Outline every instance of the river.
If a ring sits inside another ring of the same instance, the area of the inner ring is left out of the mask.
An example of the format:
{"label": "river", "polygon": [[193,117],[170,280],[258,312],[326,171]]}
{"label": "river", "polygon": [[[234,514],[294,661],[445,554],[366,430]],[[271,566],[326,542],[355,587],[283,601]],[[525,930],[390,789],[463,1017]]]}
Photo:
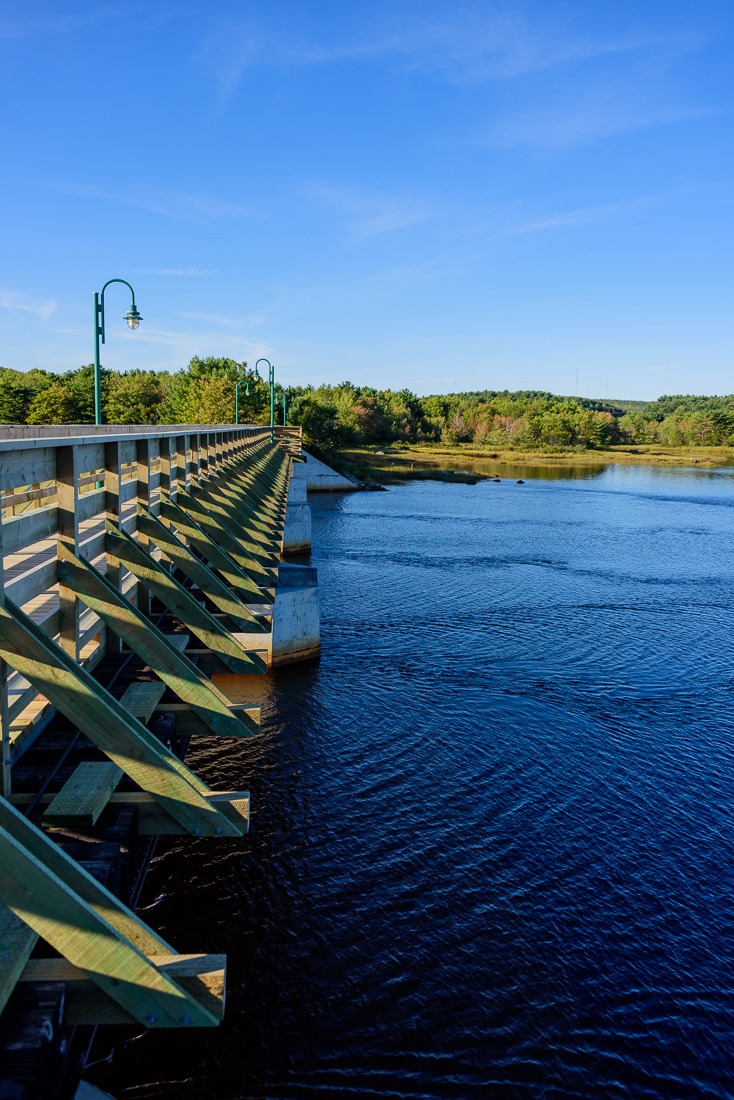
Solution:
{"label": "river", "polygon": [[143,915],[183,952],[209,950],[229,955],[226,1022],[215,1032],[156,1034],[116,1041],[114,1056],[87,1075],[120,1098],[158,1098],[473,1097],[732,1097],[734,1085],[734,471],[612,467],[472,485],[410,482],[387,491],[311,498],[322,613],[322,661],[240,681],[240,695],[262,703],[264,733],[249,742],[203,743],[188,760],[219,789],[250,787],[253,799],[251,834],[244,842],[174,841],[161,849],[146,885]]}

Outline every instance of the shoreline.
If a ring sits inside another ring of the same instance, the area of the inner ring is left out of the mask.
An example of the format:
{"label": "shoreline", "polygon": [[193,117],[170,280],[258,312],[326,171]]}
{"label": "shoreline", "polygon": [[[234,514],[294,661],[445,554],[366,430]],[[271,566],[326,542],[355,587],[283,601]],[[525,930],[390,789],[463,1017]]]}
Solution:
{"label": "shoreline", "polygon": [[433,479],[463,483],[503,476],[503,467],[509,477],[511,469],[527,471],[533,468],[561,471],[581,467],[600,470],[611,465],[649,465],[672,468],[712,469],[734,465],[734,447],[677,447],[654,444],[631,447],[619,445],[604,450],[528,451],[492,451],[471,445],[416,444],[376,445],[365,447],[346,448],[333,459],[337,465],[342,464],[368,488],[413,479]]}

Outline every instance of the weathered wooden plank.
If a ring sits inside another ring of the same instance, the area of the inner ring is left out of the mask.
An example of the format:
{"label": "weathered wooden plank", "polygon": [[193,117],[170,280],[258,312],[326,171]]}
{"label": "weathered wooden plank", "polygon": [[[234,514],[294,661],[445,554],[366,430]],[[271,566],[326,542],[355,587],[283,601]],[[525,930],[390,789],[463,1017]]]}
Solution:
{"label": "weathered wooden plank", "polygon": [[37,687],[46,698],[80,728],[98,748],[144,789],[153,793],[187,830],[195,835],[238,835],[231,823],[217,814],[202,795],[208,788],[137,719],[127,714],[118,701],[79,666],[8,600],[5,607],[0,609],[0,655]]}
{"label": "weathered wooden plank", "polygon": [[57,582],[56,561],[51,549],[46,560],[33,562],[26,571],[18,574],[6,580],[5,589],[5,594],[20,606],[45,592]]}
{"label": "weathered wooden plank", "polygon": [[241,629],[266,633],[270,629],[260,622],[238,598],[201,559],[196,556],[171,530],[145,510],[140,509],[138,513],[138,531],[162,551],[171,562]]}
{"label": "weathered wooden plank", "polygon": [[217,544],[190,516],[175,504],[164,500],[161,505],[161,516],[169,522],[173,524],[190,545],[208,561],[212,568],[243,596],[250,598],[252,603],[274,603],[274,593],[268,589],[259,587],[239,566],[224,549]]}
{"label": "weathered wooden plank", "polygon": [[95,474],[104,468],[104,451],[105,441],[84,442],[82,443],[76,442],[75,447],[80,474],[85,475],[90,473]]}
{"label": "weathered wooden plank", "polygon": [[7,802],[0,799],[0,900],[72,964],[86,971],[92,980],[139,1022],[151,1027],[216,1026],[218,1019],[168,975],[161,972],[138,945],[141,940],[160,953],[173,954],[172,948],[156,936],[109,892],[69,858]]}
{"label": "weathered wooden plank", "polygon": [[3,520],[3,548],[5,554],[14,554],[25,549],[38,541],[52,537],[56,534],[58,518],[56,504],[14,517]]}
{"label": "weathered wooden plank", "polygon": [[[24,983],[35,982],[64,982],[67,987],[67,996],[65,1020],[69,1026],[102,1025],[120,1025],[134,1023],[134,1018],[100,989],[81,968],[75,967],[65,959],[53,958],[31,959],[23,969],[19,979]],[[226,955],[186,955],[160,954],[150,956],[150,961],[163,974],[171,978],[220,1022],[224,1014],[226,979]]]}
{"label": "weathered wooden plank", "polygon": [[21,486],[55,480],[56,474],[56,448],[39,446],[12,450],[3,450],[0,454],[0,490],[11,490]]}
{"label": "weathered wooden plank", "polygon": [[4,1008],[38,940],[37,934],[5,905],[0,904],[0,1014]]}
{"label": "weathered wooden plank", "polygon": [[76,824],[90,826],[94,826],[122,777],[122,770],[115,764],[109,761],[86,761],[79,764],[49,805],[43,816],[43,824],[48,825]]}
{"label": "weathered wooden plank", "polygon": [[73,557],[60,547],[59,569],[78,594],[153,670],[184,702],[189,702],[214,733],[224,736],[249,736],[259,732],[259,726],[248,719],[235,717],[229,707],[229,701],[199,670],[185,655],[176,651],[161,631],[139,611],[128,603],[93,566]]}
{"label": "weathered wooden plank", "polygon": [[147,725],[161,700],[165,692],[165,684],[157,682],[137,682],[129,685],[120,699],[120,703],[126,711]]}
{"label": "weathered wooden plank", "polygon": [[257,654],[246,651],[221,623],[202,607],[180,583],[156,562],[128,535],[115,531],[111,524],[107,526],[107,551],[112,554],[130,570],[208,649],[217,654],[231,670],[242,674],[267,672],[267,664]]}
{"label": "weathered wooden plank", "polygon": [[85,522],[94,516],[101,515],[104,511],[104,488],[99,488],[84,493],[80,493],[77,508],[77,518],[79,523]]}
{"label": "weathered wooden plank", "polygon": [[[77,455],[74,446],[57,447],[56,460],[58,491],[58,548],[64,547],[71,554],[77,554],[79,549],[79,530],[77,520],[77,511],[79,496]],[[79,604],[75,593],[65,583],[59,582],[59,610],[60,646],[75,660],[78,656],[77,622],[79,611]]]}
{"label": "weathered wooden plank", "polygon": [[[137,808],[138,820],[138,831],[140,835],[182,835],[182,829],[178,822],[169,814],[146,792],[119,792],[112,795],[111,804],[133,805]],[[244,833],[249,830],[250,795],[248,791],[210,793],[207,798],[216,808]]]}

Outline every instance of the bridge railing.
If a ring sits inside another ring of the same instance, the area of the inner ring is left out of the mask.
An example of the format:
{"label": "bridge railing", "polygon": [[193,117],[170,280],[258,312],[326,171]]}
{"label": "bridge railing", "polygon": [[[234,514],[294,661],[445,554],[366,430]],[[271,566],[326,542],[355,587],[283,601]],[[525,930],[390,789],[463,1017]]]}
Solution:
{"label": "bridge railing", "polygon": [[[224,957],[180,956],[63,849],[63,829],[93,831],[100,813],[112,803],[135,811],[137,836],[164,834],[236,838],[246,835],[249,817],[249,792],[211,790],[148,725],[157,710],[173,712],[179,736],[248,737],[260,731],[260,707],[234,704],[199,665],[206,656],[235,674],[267,673],[293,454],[300,450],[300,433],[285,429],[271,446],[270,427],[226,425],[108,426],[67,425],[59,427],[0,427],[0,715],[3,787],[0,807],[0,1012],[18,981],[93,983],[76,1001],[74,1023],[130,1022],[161,1027],[217,1026],[224,1008]],[[48,775],[44,742],[31,765],[31,789],[12,790],[12,767],[53,717],[54,707],[90,742],[94,760],[83,759],[57,792],[47,792],[78,739],[72,733]],[[137,674],[119,698],[89,674],[105,655],[121,654],[124,645],[136,659]],[[57,953],[28,960],[39,936]],[[57,836],[53,839],[28,816],[35,813]]]}
{"label": "bridge railing", "polygon": [[[118,590],[135,606],[142,585],[130,572],[109,558],[105,540],[106,520],[117,524],[124,533],[138,537],[138,505],[158,516],[162,492],[174,503],[178,492],[209,473],[214,475],[230,461],[244,458],[252,447],[270,441],[268,426],[114,425],[59,425],[49,426],[0,426],[0,605],[9,598],[49,637],[56,640],[78,662],[91,670],[107,652],[107,631],[101,619],[58,579],[58,542],[112,578]],[[49,703],[27,680],[0,661],[0,712],[4,790],[10,790],[10,767],[34,739],[49,711]],[[276,444],[295,455],[300,453],[300,428],[276,428]]]}

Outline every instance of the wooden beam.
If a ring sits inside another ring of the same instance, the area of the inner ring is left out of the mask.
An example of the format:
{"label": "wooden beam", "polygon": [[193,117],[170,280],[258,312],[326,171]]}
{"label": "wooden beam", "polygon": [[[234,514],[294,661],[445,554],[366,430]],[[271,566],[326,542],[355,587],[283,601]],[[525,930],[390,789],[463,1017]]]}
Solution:
{"label": "wooden beam", "polygon": [[239,532],[246,531],[245,550],[266,569],[279,561],[281,521],[277,520],[270,521],[263,518],[256,509],[244,506],[238,497],[227,491],[223,491],[222,482],[231,479],[222,474],[215,480],[210,479],[202,480],[198,486],[192,486],[191,495],[213,515],[230,536],[239,540]]}
{"label": "wooden beam", "polygon": [[[138,835],[182,835],[183,832],[179,823],[147,792],[117,792],[111,796],[110,803],[116,805],[122,804],[135,806],[137,812]],[[226,817],[245,835],[249,830],[250,796],[249,791],[218,792],[207,794],[207,799],[220,813]]]}
{"label": "wooden beam", "polygon": [[267,568],[253,555],[247,550],[243,551],[243,542],[241,538],[241,532],[231,529],[225,518],[215,509],[210,509],[207,503],[181,490],[177,497],[177,504],[236,562],[244,572],[259,584],[270,587],[274,581],[274,573],[272,568]]}
{"label": "wooden beam", "polygon": [[188,702],[214,733],[223,736],[250,736],[259,732],[259,725],[245,716],[235,717],[229,707],[229,701],[187,657],[175,649],[160,630],[137,609],[131,606],[92,565],[77,558],[60,549],[59,570],[85,603],[121,636],[126,644],[145,661],[153,670],[184,702]]}
{"label": "wooden beam", "polygon": [[122,777],[122,770],[115,764],[110,761],[85,761],[79,764],[49,805],[43,816],[43,825],[59,826],[63,825],[94,826]]}
{"label": "wooden beam", "polygon": [[163,973],[149,957],[151,952],[173,954],[173,950],[113,896],[7,802],[0,800],[0,900],[74,966],[81,968],[109,996],[122,1006],[136,1021],[149,1027],[217,1026],[218,1018],[167,974]]}
{"label": "wooden beam", "polygon": [[2,1012],[38,940],[38,936],[31,928],[4,905],[0,903],[0,1013]]}
{"label": "wooden beam", "polygon": [[106,545],[108,550],[164,604],[185,627],[198,637],[204,645],[218,656],[233,672],[241,674],[262,673],[267,671],[267,664],[257,653],[247,652],[225,627],[216,619],[172,576],[129,536],[108,525],[106,531]]}
{"label": "wooden beam", "polygon": [[[56,448],[56,473],[58,492],[58,546],[75,555],[79,553],[79,522],[77,514],[79,497],[77,448],[70,446]],[[73,659],[78,659],[78,617],[79,607],[76,593],[59,579],[59,609],[60,645]]]}
{"label": "wooden beam", "polygon": [[[86,971],[73,965],[63,958],[34,958],[27,963],[18,978],[22,983],[45,982],[64,982],[67,988],[65,1023],[70,1026],[123,1025],[135,1024],[135,1018],[93,982]],[[173,980],[212,1015],[217,1021],[221,1021],[224,1015],[226,974],[226,955],[193,954],[189,955],[159,954],[150,957],[150,961],[160,972]]]}
{"label": "wooden beam", "polygon": [[270,628],[264,625],[255,617],[230,588],[222,582],[213,570],[176,537],[173,531],[150,514],[147,510],[138,509],[138,529],[141,535],[158,547],[175,566],[191,581],[241,630],[269,633]]}
{"label": "wooden beam", "polygon": [[242,835],[204,797],[207,787],[137,719],[127,714],[119,702],[53,642],[8,600],[5,607],[0,609],[0,655],[36,686],[53,705],[79,726],[89,739],[143,789],[152,792],[192,835]]}
{"label": "wooden beam", "polygon": [[161,515],[167,522],[172,523],[190,545],[208,561],[212,568],[232,586],[242,598],[247,597],[249,601],[255,604],[275,603],[274,593],[268,588],[261,588],[235,561],[196,521],[177,505],[165,500],[161,505]]}
{"label": "wooden beam", "polygon": [[142,722],[147,725],[165,693],[165,684],[157,682],[146,682],[142,681],[132,683],[127,687],[120,700],[121,705],[127,713],[131,714]]}

